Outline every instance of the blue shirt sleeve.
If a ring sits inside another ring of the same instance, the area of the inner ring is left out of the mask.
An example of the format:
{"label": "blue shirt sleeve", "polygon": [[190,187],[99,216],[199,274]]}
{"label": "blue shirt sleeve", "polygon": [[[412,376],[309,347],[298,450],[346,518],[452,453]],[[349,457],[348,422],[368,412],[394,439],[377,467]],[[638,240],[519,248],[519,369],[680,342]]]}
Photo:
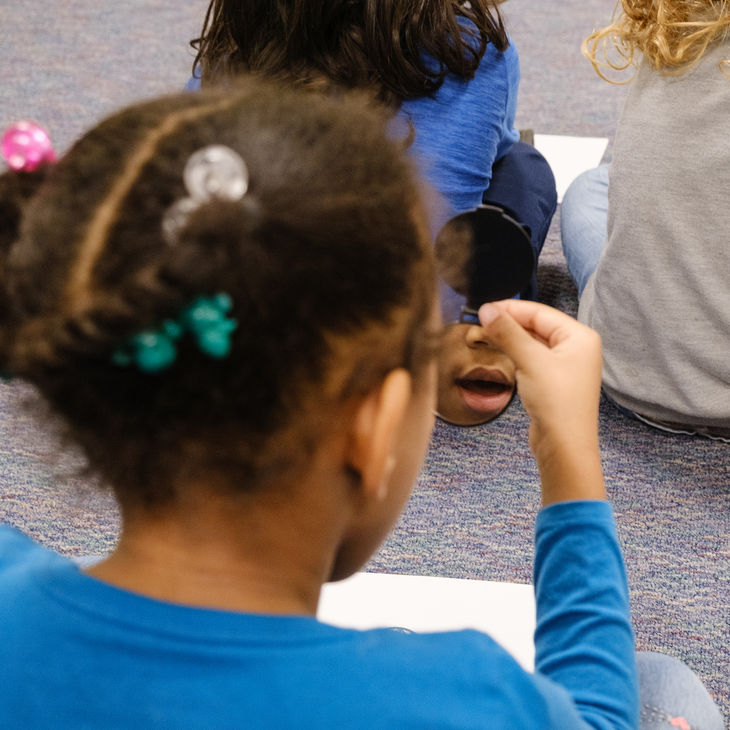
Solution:
{"label": "blue shirt sleeve", "polygon": [[568,692],[584,721],[592,728],[634,728],[638,726],[638,686],[633,635],[630,620],[628,590],[623,562],[617,539],[611,504],[603,501],[575,501],[555,504],[543,509],[537,518],[534,578],[537,609],[537,622],[535,634],[535,670],[562,686]]}

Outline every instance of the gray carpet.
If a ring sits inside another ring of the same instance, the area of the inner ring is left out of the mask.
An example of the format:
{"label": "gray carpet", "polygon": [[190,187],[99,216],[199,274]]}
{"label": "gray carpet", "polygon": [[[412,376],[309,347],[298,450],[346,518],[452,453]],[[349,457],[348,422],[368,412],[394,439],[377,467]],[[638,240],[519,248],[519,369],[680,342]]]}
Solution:
{"label": "gray carpet", "polygon": [[[634,623],[639,648],[662,651],[683,658],[699,675],[730,717],[730,650],[728,646],[730,595],[730,446],[681,436],[668,437],[629,421],[604,402],[601,408],[601,432],[608,489],[616,507],[632,592]],[[88,125],[127,101],[178,89],[187,77],[192,59],[186,42],[198,31],[206,1],[139,0],[102,4],[87,0],[52,4],[29,0],[19,8],[9,3],[0,4],[0,129],[20,118],[34,118],[48,127],[61,151]],[[527,447],[527,419],[518,401],[493,425],[461,430],[439,422],[422,478],[396,531],[370,564],[372,570],[524,582],[531,581],[532,525],[539,501],[536,470]],[[118,527],[117,513],[109,497],[89,489],[87,480],[75,474],[77,463],[73,456],[59,456],[46,419],[27,411],[22,405],[27,393],[16,385],[0,387],[0,519],[19,526],[41,542],[67,554],[100,553],[112,547]],[[517,125],[543,133],[612,136],[624,91],[598,79],[578,51],[583,36],[610,17],[614,0],[565,0],[559,4],[535,0],[511,0],[503,6],[522,59],[523,79]],[[574,314],[577,297],[564,268],[556,217],[540,268],[541,299]]]}

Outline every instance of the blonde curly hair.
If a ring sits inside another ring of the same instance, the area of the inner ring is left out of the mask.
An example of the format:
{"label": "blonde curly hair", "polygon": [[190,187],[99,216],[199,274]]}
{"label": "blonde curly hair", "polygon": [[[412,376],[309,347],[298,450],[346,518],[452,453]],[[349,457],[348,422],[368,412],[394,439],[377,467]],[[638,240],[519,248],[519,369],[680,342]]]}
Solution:
{"label": "blonde curly hair", "polygon": [[[621,72],[637,64],[637,52],[661,74],[679,76],[696,66],[712,41],[726,37],[730,28],[730,0],[618,0],[610,25],[591,34],[582,45],[583,54],[589,59],[600,76],[611,83],[625,83],[631,79],[622,81],[606,77],[606,70]],[[720,70],[730,77],[730,59],[721,61]]]}

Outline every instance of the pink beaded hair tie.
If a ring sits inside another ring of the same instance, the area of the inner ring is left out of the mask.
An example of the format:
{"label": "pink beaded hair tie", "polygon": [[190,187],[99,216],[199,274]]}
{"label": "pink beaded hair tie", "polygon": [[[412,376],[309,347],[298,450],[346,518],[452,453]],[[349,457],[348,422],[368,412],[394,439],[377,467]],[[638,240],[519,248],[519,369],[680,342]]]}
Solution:
{"label": "pink beaded hair tie", "polygon": [[19,121],[9,127],[3,135],[0,145],[3,157],[11,169],[19,171],[31,172],[44,163],[56,162],[56,157],[48,133],[37,124],[31,121]]}

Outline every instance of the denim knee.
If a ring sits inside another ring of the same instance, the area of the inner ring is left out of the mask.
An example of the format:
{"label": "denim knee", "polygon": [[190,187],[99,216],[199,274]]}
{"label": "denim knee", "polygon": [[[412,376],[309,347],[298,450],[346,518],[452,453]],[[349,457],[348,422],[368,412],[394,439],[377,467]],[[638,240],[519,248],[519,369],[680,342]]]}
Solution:
{"label": "denim knee", "polygon": [[604,165],[583,173],[573,181],[564,196],[561,206],[561,234],[563,250],[570,273],[577,286],[580,295],[597,264],[606,239],[608,203],[608,165]]}
{"label": "denim knee", "polygon": [[638,652],[637,657],[641,713],[640,718],[640,730],[723,730],[723,721],[718,708],[699,679],[689,667],[678,659],[663,654],[652,652]]}

